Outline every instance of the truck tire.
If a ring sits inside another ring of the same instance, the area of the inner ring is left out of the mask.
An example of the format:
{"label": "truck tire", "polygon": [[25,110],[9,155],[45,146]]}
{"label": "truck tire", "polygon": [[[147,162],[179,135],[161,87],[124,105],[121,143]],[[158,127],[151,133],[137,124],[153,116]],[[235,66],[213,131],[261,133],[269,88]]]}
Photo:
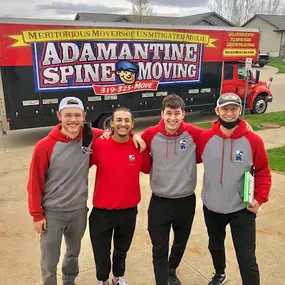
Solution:
{"label": "truck tire", "polygon": [[259,67],[262,68],[266,65],[263,64],[259,64]]}
{"label": "truck tire", "polygon": [[251,113],[254,114],[261,114],[265,113],[265,112],[267,109],[268,103],[265,97],[266,96],[259,95],[259,97],[258,95],[254,101],[253,106],[251,110]]}
{"label": "truck tire", "polygon": [[110,124],[110,123],[112,116],[111,114],[104,114],[100,116],[97,122],[97,126],[98,128],[106,130],[111,129]]}

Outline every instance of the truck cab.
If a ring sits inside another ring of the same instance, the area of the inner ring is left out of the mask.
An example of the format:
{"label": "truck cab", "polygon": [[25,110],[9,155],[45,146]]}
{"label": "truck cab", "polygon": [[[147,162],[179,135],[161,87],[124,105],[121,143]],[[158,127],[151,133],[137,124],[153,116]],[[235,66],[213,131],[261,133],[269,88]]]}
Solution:
{"label": "truck cab", "polygon": [[270,85],[272,81],[272,78],[270,78],[268,83],[265,81],[260,81],[259,76],[260,72],[257,70],[255,76],[251,70],[247,70],[243,63],[225,63],[224,68],[223,78],[222,85],[222,93],[226,93],[231,92],[238,94],[243,101],[245,97],[246,83],[247,85],[246,108],[249,109],[252,114],[261,114],[265,112],[267,108],[269,102],[272,102],[272,93],[270,89]]}

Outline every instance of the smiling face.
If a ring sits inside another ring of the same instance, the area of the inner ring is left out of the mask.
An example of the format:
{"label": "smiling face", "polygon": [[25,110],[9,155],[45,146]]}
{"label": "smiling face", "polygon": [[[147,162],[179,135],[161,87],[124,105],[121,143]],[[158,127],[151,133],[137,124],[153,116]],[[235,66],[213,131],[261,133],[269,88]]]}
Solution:
{"label": "smiling face", "polygon": [[133,84],[135,82],[136,78],[136,74],[133,72],[126,70],[120,70],[115,73],[120,77],[121,82],[125,83],[126,84]]}
{"label": "smiling face", "polygon": [[225,106],[216,108],[215,111],[216,113],[223,121],[228,122],[234,122],[238,119],[241,114],[242,110],[241,107],[235,104],[230,104]]}
{"label": "smiling face", "polygon": [[165,129],[168,133],[173,134],[178,130],[185,116],[185,111],[184,111],[180,108],[174,109],[167,107],[165,109],[161,111],[161,115],[164,121],[165,127]]}
{"label": "smiling face", "polygon": [[110,124],[113,129],[114,133],[114,137],[118,139],[127,138],[129,137],[130,133],[134,126],[134,122],[132,116],[130,112],[126,110],[118,110],[117,112],[116,110],[110,123]]}
{"label": "smiling face", "polygon": [[62,125],[62,132],[66,135],[72,138],[76,137],[79,133],[82,126],[85,120],[86,113],[81,109],[79,108],[66,108],[61,110],[61,111],[57,113],[58,118]]}

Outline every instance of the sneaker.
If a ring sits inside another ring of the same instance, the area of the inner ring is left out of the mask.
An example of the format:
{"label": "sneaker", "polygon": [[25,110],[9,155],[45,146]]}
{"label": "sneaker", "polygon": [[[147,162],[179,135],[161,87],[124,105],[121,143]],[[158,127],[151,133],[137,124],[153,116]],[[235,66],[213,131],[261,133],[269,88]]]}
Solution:
{"label": "sneaker", "polygon": [[97,285],[109,285],[109,281],[104,282],[102,281],[97,280]]}
{"label": "sneaker", "polygon": [[128,282],[123,278],[125,277],[119,277],[115,282],[112,278],[112,284],[115,285],[128,285]]}
{"label": "sneaker", "polygon": [[179,279],[176,274],[175,270],[174,269],[170,269],[169,271],[168,284],[171,285],[181,285],[181,283]]}
{"label": "sneaker", "polygon": [[221,285],[226,283],[227,279],[227,278],[226,274],[218,274],[216,273],[212,279],[208,284],[209,285]]}

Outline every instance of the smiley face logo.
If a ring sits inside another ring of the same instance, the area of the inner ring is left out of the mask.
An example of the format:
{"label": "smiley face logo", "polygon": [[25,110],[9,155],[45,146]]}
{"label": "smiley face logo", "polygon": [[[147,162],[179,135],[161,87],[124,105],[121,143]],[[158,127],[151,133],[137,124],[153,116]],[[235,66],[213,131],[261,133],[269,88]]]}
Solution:
{"label": "smiley face logo", "polygon": [[136,74],[138,71],[138,67],[137,65],[126,60],[121,60],[123,61],[119,61],[117,65],[117,69],[116,73],[119,77],[121,82],[127,84],[133,84],[136,80]]}

